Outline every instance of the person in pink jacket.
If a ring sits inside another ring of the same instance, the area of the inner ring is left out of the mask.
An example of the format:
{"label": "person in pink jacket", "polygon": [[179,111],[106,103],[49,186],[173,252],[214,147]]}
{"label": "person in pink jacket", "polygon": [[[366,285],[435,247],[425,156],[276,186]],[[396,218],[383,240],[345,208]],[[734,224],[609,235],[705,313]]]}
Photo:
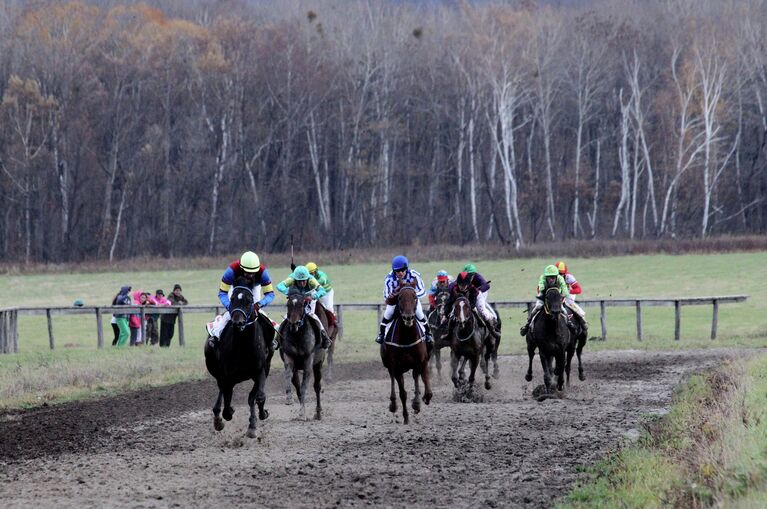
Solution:
{"label": "person in pink jacket", "polygon": [[[146,332],[149,342],[153,345],[159,344],[159,332],[160,314],[147,314],[147,323]],[[149,296],[148,299],[150,305],[161,306],[167,306],[171,305],[170,301],[164,296],[164,291],[161,289],[157,289],[154,296]]]}

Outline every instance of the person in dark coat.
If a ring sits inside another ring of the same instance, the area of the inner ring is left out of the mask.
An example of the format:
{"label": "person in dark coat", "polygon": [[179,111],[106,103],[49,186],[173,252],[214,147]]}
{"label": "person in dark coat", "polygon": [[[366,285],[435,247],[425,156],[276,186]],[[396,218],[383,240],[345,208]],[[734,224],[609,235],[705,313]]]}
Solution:
{"label": "person in dark coat", "polygon": [[[172,338],[174,334],[175,324],[177,315],[173,314],[162,314],[160,320],[161,324],[160,333],[160,347],[169,347]],[[172,306],[177,306],[188,305],[188,301],[182,294],[182,288],[179,284],[175,284],[173,290],[167,297]]]}

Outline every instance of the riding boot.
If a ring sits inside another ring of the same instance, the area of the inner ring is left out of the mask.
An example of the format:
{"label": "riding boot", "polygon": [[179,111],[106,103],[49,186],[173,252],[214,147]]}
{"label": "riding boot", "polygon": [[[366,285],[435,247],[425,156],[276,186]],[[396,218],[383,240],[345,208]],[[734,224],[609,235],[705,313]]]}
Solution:
{"label": "riding boot", "polygon": [[576,326],[572,319],[572,315],[566,315],[566,324],[568,328],[573,335],[576,335],[578,331]]}
{"label": "riding boot", "polygon": [[321,347],[322,349],[326,349],[330,348],[331,340],[324,328],[321,328]]}
{"label": "riding boot", "polygon": [[383,344],[384,340],[385,331],[386,325],[386,323],[381,323],[380,326],[379,333],[375,340],[375,342],[379,344]]}
{"label": "riding boot", "polygon": [[433,343],[433,339],[431,333],[430,326],[427,320],[426,322],[423,322],[425,334],[425,342],[428,343]]}

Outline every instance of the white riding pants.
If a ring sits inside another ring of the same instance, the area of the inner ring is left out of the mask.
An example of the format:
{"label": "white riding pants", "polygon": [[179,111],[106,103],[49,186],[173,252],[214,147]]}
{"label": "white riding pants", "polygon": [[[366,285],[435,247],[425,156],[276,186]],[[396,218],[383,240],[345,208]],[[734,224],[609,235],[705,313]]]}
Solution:
{"label": "white riding pants", "polygon": [[487,304],[488,291],[480,292],[477,297],[476,306],[477,309],[482,316],[485,321],[491,320],[495,320],[497,317],[492,307]]}

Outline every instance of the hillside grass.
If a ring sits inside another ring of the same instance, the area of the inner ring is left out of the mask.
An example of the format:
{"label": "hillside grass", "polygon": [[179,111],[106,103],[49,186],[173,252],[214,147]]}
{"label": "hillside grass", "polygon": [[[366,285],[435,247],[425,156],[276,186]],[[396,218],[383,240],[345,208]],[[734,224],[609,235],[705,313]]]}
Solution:
{"label": "hillside grass", "polygon": [[728,363],[711,372],[694,376],[676,392],[670,413],[656,421],[648,421],[637,444],[614,453],[591,469],[592,479],[575,488],[560,505],[558,509],[627,508],[652,508],[673,507],[686,508],[709,507],[746,508],[764,507],[767,500],[767,389],[767,356],[763,355],[745,362]]}
{"label": "hillside grass", "polygon": [[[681,341],[674,341],[674,308],[643,307],[645,341],[636,342],[635,308],[607,308],[608,341],[590,341],[585,351],[607,349],[670,349],[716,346],[764,346],[767,341],[767,304],[755,291],[767,277],[767,252],[690,255],[649,255],[566,260],[584,288],[584,298],[674,297],[747,294],[752,296],[746,303],[720,305],[718,340],[710,341],[711,306],[682,307]],[[45,316],[19,316],[19,354],[0,356],[0,407],[28,406],[148,385],[168,383],[207,376],[203,361],[204,323],[213,317],[188,312],[185,316],[186,348],[177,348],[177,331],[171,348],[142,347],[117,350],[108,346],[101,350],[96,349],[96,317],[85,315],[52,317],[56,348],[50,351]],[[122,284],[152,292],[161,287],[167,292],[178,282],[191,304],[217,304],[217,290],[223,266],[210,269],[49,274],[0,274],[0,306],[68,306],[77,298],[89,305],[107,305]],[[530,300],[543,267],[554,260],[552,259],[471,260],[488,279],[492,280],[491,300]],[[333,281],[337,303],[380,302],[383,276],[389,271],[386,263],[321,266]],[[379,355],[373,339],[377,329],[375,312],[344,311],[344,338],[337,344],[336,357],[339,362],[372,360]],[[523,353],[523,342],[517,331],[527,315],[519,310],[502,309],[504,325],[501,353]],[[418,263],[418,256],[411,256],[411,265],[423,274],[427,285],[440,268],[456,274],[466,261]],[[266,260],[273,280],[278,282],[290,273],[283,260]],[[591,336],[600,336],[598,307],[586,308],[591,325]],[[283,313],[284,301],[279,295],[267,311],[277,320]],[[104,344],[111,344],[112,333],[108,319],[104,318]]]}

